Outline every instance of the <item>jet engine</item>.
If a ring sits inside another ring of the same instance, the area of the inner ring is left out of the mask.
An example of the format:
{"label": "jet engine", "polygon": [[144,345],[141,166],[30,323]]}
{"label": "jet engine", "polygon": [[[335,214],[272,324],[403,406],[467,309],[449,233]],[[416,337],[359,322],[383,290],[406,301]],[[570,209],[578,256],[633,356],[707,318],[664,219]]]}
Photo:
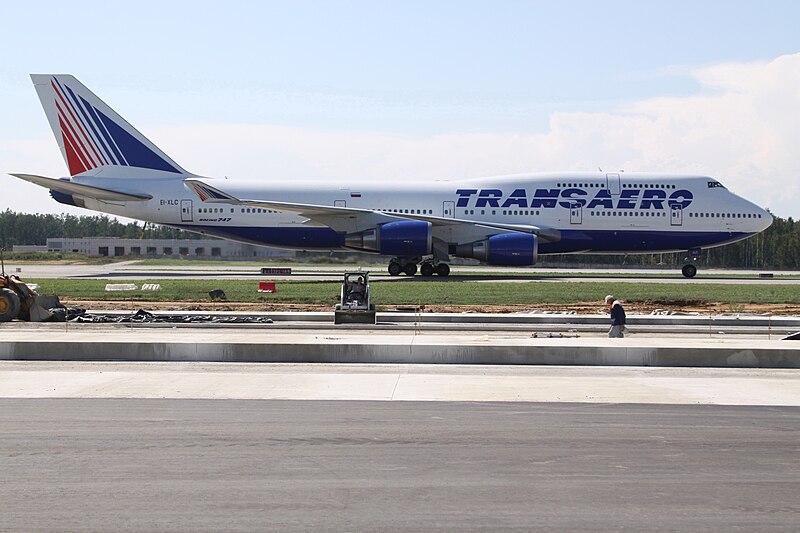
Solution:
{"label": "jet engine", "polygon": [[538,241],[536,235],[519,233],[506,233],[494,235],[486,239],[467,244],[456,245],[454,255],[459,257],[474,258],[491,265],[502,266],[530,266],[536,264],[538,253]]}
{"label": "jet engine", "polygon": [[84,207],[83,205],[79,205],[73,195],[54,190],[50,190],[50,194],[53,199],[62,204],[79,207]]}
{"label": "jet engine", "polygon": [[377,252],[381,254],[402,257],[414,257],[432,254],[432,226],[430,222],[410,220],[389,222],[361,232],[346,234],[345,239],[345,247],[361,251]]}

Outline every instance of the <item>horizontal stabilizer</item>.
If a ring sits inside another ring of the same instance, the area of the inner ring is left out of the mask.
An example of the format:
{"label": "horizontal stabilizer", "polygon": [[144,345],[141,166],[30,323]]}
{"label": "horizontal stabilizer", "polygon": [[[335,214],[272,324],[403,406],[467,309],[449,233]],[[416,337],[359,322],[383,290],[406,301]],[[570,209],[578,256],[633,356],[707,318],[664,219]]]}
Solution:
{"label": "horizontal stabilizer", "polygon": [[76,195],[87,198],[103,201],[143,201],[152,199],[152,195],[116,191],[108,189],[57,179],[41,176],[26,174],[10,174],[18,178],[52,190],[71,195]]}

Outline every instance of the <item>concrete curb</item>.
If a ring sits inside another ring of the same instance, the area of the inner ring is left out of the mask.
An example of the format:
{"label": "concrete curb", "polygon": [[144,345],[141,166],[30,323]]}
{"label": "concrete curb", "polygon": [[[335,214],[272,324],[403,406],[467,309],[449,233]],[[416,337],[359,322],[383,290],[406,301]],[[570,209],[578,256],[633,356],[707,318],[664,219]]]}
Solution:
{"label": "concrete curb", "polygon": [[792,368],[800,368],[800,344],[789,341],[714,341],[647,339],[490,339],[462,338],[457,341],[439,336],[395,336],[385,340],[371,336],[343,338],[313,337],[284,341],[273,338],[246,340],[241,339],[195,338],[188,336],[163,340],[92,338],[81,339],[85,335],[73,333],[71,339],[48,340],[24,339],[0,342],[0,360],[148,361],[315,363],[363,363],[467,364],[482,365],[595,365],[685,367]]}

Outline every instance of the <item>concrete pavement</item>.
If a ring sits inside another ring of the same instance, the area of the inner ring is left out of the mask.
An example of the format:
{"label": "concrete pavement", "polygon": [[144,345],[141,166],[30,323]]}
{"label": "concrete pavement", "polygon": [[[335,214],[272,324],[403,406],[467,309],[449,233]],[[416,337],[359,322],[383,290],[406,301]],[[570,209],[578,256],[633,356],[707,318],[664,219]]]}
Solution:
{"label": "concrete pavement", "polygon": [[1,361],[0,366],[0,398],[130,398],[271,400],[275,399],[298,400],[426,401],[668,404],[761,405],[800,406],[800,375],[795,370],[607,367],[424,365],[277,364],[217,363],[164,363]]}
{"label": "concrete pavement", "polygon": [[0,399],[0,458],[4,482],[0,483],[0,531],[79,531],[83,532],[326,531],[796,531],[800,516],[800,463],[796,458],[800,415],[798,408],[579,404],[150,400]]}
{"label": "concrete pavement", "polygon": [[800,376],[796,370],[612,367],[75,362],[49,361],[0,361],[0,531],[232,531],[612,530],[795,531],[800,516],[800,469],[796,457],[800,420]]}

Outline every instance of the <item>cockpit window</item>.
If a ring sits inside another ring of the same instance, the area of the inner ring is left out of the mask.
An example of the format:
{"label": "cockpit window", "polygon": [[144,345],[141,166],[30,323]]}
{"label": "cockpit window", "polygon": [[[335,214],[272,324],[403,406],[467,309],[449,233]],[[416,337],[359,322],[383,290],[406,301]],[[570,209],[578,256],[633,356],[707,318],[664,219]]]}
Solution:
{"label": "cockpit window", "polygon": [[716,181],[708,181],[707,184],[708,188],[725,188],[722,184]]}

